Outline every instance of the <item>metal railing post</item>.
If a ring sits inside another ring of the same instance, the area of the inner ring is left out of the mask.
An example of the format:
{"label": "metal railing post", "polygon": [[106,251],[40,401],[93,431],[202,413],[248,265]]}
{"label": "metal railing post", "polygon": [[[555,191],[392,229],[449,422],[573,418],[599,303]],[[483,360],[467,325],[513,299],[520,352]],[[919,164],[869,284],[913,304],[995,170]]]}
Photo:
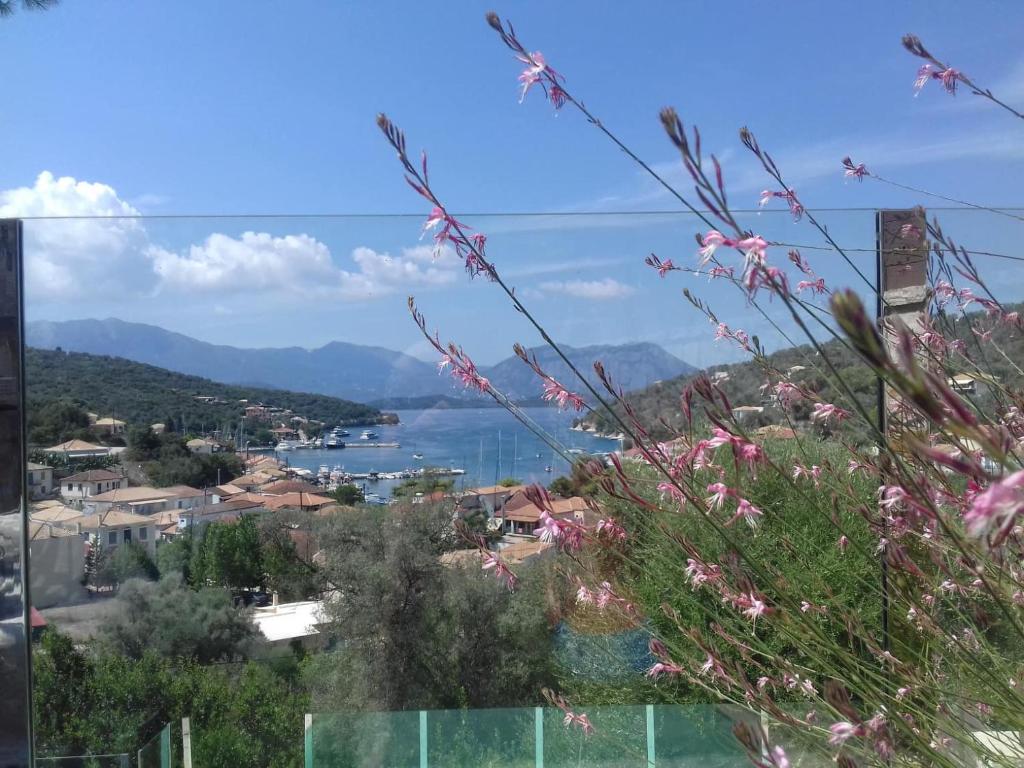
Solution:
{"label": "metal railing post", "polygon": [[304,768],[313,768],[314,764],[313,745],[313,715],[307,712],[304,716]]}
{"label": "metal railing post", "polygon": [[427,712],[423,710],[419,710],[419,742],[420,760],[419,762],[420,768],[428,768],[428,744],[427,721]]}
{"label": "metal railing post", "polygon": [[535,768],[543,768],[544,764],[544,743],[543,720],[543,707],[535,707]]}
{"label": "metal railing post", "polygon": [[646,707],[646,733],[647,755],[647,768],[654,768],[656,756],[655,739],[654,705],[648,704]]}

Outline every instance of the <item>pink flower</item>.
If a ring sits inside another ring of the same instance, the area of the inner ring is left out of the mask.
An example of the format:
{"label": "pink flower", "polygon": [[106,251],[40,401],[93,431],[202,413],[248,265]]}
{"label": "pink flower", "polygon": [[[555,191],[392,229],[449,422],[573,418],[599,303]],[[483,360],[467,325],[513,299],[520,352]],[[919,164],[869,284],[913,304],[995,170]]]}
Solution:
{"label": "pink flower", "polygon": [[763,207],[774,198],[779,198],[785,200],[789,206],[791,212],[797,221],[803,216],[804,209],[793,190],[777,191],[763,190],[759,202],[759,207]]}
{"label": "pink flower", "polygon": [[831,734],[828,743],[832,746],[841,746],[851,737],[864,735],[864,727],[845,721],[835,722],[829,729]]}
{"label": "pink flower", "polygon": [[748,605],[742,612],[743,615],[751,619],[754,626],[756,627],[756,620],[767,612],[767,605],[760,599],[751,593],[747,599]]}
{"label": "pink flower", "polygon": [[840,552],[845,554],[849,544],[849,538],[845,535],[841,535],[837,542],[837,547],[839,548]]}
{"label": "pink flower", "polygon": [[713,495],[706,499],[709,506],[714,509],[721,509],[727,498],[735,495],[734,492],[722,483],[716,482],[707,486],[707,491]]}
{"label": "pink flower", "polygon": [[955,95],[958,82],[961,78],[961,74],[957,70],[950,68],[940,71],[936,66],[929,64],[925,64],[919,69],[914,84],[915,93],[919,93],[929,80],[939,80],[946,91],[951,95]]}
{"label": "pink flower", "polygon": [[813,423],[821,423],[826,424],[833,420],[838,423],[850,417],[850,412],[832,404],[824,403],[819,403],[814,406],[810,419]]}
{"label": "pink flower", "polygon": [[724,677],[724,669],[718,661],[713,655],[708,654],[706,660],[700,668],[700,673],[702,676],[710,674],[715,677]]}
{"label": "pink flower", "polygon": [[761,236],[752,236],[743,239],[735,243],[736,247],[743,252],[746,257],[748,269],[752,264],[763,265],[765,261],[768,244]]}
{"label": "pink flower", "polygon": [[674,677],[683,673],[683,668],[671,662],[657,662],[647,671],[646,676],[655,679],[664,675]]}
{"label": "pink flower", "polygon": [[565,715],[563,719],[563,723],[566,728],[571,725],[575,725],[579,726],[585,735],[591,735],[595,730],[585,713],[577,714],[565,709]]}
{"label": "pink flower", "polygon": [[801,389],[790,382],[780,381],[775,387],[774,391],[779,404],[786,408],[792,407],[795,402],[805,398]]}
{"label": "pink flower", "polygon": [[862,181],[863,177],[870,175],[870,174],[863,163],[854,165],[854,164],[850,157],[845,157],[842,162],[844,169],[844,175],[849,178],[855,178],[859,181]]}
{"label": "pink flower", "polygon": [[537,83],[542,83],[543,88],[542,76],[546,71],[555,77],[559,77],[557,73],[547,65],[543,53],[537,52],[528,55],[517,54],[516,58],[527,65],[518,78],[521,84],[520,104],[522,103],[531,87]]}
{"label": "pink flower", "polygon": [[593,604],[595,600],[593,592],[585,585],[581,584],[576,593],[576,601],[580,604]]}
{"label": "pink flower", "polygon": [[715,581],[721,577],[721,568],[716,564],[707,564],[696,560],[692,558],[688,558],[685,571],[686,577],[690,582],[693,590],[695,591],[703,585]]}
{"label": "pink flower", "polygon": [[713,279],[722,277],[731,278],[734,276],[734,267],[715,266],[710,270],[708,271],[709,281]]}
{"label": "pink flower", "polygon": [[676,269],[671,259],[667,259],[658,266],[657,270],[661,278],[664,278],[667,273]]}
{"label": "pink flower", "polygon": [[969,535],[978,538],[989,538],[992,545],[996,546],[1011,533],[1018,517],[1024,509],[1024,469],[1014,473],[989,486],[986,490],[976,495],[964,516],[964,521]]}
{"label": "pink flower", "polygon": [[571,407],[576,411],[582,411],[586,407],[586,403],[580,395],[569,391],[555,379],[547,377],[544,383],[544,388],[543,399],[546,401],[555,401],[560,409],[563,410],[567,407]]}
{"label": "pink flower", "polygon": [[745,499],[740,499],[735,514],[729,521],[725,523],[726,526],[730,525],[738,519],[743,518],[751,528],[757,527],[757,519],[763,515],[762,511]]}
{"label": "pink flower", "polygon": [[700,256],[699,266],[702,267],[710,261],[718,247],[723,245],[730,246],[737,245],[736,241],[730,239],[717,230],[711,229],[700,238],[702,246],[698,252]]}
{"label": "pink flower", "polygon": [[496,577],[500,580],[505,582],[510,591],[514,591],[518,581],[518,577],[514,574],[500,558],[496,553],[487,553],[482,564],[482,569],[485,570],[493,569]]}
{"label": "pink flower", "polygon": [[801,293],[805,290],[810,289],[813,294],[823,294],[828,292],[828,289],[826,288],[824,278],[819,277],[815,280],[804,280],[799,282],[797,286],[797,293]]}
{"label": "pink flower", "polygon": [[596,528],[597,534],[608,538],[614,541],[625,541],[627,538],[627,534],[624,528],[613,518],[609,517],[598,521]]}
{"label": "pink flower", "polygon": [[770,752],[770,759],[775,768],[790,768],[790,763],[784,749],[780,746],[773,746]]}

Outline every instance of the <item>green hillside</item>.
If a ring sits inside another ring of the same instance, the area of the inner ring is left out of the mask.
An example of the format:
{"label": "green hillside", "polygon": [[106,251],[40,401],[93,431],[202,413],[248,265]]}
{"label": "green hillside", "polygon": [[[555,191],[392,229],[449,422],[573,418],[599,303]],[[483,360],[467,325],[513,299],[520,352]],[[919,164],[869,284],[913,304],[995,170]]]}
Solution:
{"label": "green hillside", "polygon": [[[183,432],[220,429],[230,432],[237,428],[245,406],[241,401],[292,410],[292,414],[334,425],[374,424],[389,420],[389,416],[370,406],[328,396],[265,388],[226,385],[195,376],[182,374],[121,358],[29,348],[26,352],[26,377],[29,419],[58,402],[70,402],[102,416],[112,416],[132,424],[148,424],[170,420]],[[196,397],[215,398],[213,402],[200,400]]]}
{"label": "green hillside", "polygon": [[[971,313],[971,321],[980,329],[992,329],[991,341],[982,343],[962,320],[952,321],[952,332],[945,335],[965,340],[967,355],[982,369],[995,375],[1001,383],[1020,390],[1024,383],[1016,365],[1024,364],[1024,339],[1020,331],[1002,326],[993,327],[993,322],[979,313]],[[679,397],[685,387],[698,373],[675,378],[626,395],[641,422],[658,440],[671,437],[684,427]],[[792,381],[818,393],[826,402],[842,403],[843,395],[824,372],[824,365],[812,346],[805,345],[777,351],[767,356],[772,366],[779,371],[794,371],[789,375]],[[877,412],[877,378],[857,356],[837,340],[821,345],[846,386],[856,394],[858,400],[872,416]],[[763,406],[761,389],[764,379],[761,367],[754,361],[710,367],[706,372],[712,375],[723,371],[729,375],[722,385],[733,406]],[[598,412],[587,417],[584,422],[602,432],[618,432],[618,427],[607,412]],[[768,405],[763,413],[747,422],[751,426],[786,422],[780,409]],[[797,403],[792,414],[797,426],[806,425],[811,409],[806,403]],[[953,374],[970,371],[970,364],[955,355],[949,363],[948,373]],[[988,400],[988,394],[982,390],[975,398],[984,405]],[[1024,305],[1009,305],[1008,310],[1019,309]],[[963,368],[955,368],[959,361]]]}

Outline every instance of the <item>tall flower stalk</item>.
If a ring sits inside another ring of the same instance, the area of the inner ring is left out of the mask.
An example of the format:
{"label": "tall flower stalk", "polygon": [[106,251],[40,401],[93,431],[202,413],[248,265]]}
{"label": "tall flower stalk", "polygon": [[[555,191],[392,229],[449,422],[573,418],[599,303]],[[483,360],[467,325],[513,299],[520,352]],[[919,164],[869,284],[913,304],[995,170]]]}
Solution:
{"label": "tall flower stalk", "polygon": [[[855,292],[826,284],[798,249],[773,259],[774,243],[742,227],[730,201],[722,163],[702,151],[700,131],[687,128],[674,109],[662,110],[660,121],[693,186],[696,204],[637,155],[568,89],[566,78],[493,13],[486,20],[524,68],[519,76],[520,102],[532,91],[543,93],[556,109],[573,108],[703,222],[690,267],[651,255],[645,260],[662,278],[692,270],[729,284],[767,319],[762,300],[778,300],[817,355],[804,357],[829,386],[777,365],[754,336],[721,323],[711,307],[689,290],[685,298],[713,325],[715,337],[743,349],[764,378],[763,392],[797,439],[778,443],[749,428],[732,405],[727,380],[697,375],[679,392],[679,412],[672,424],[647,425],[598,362],[598,387],[571,362],[486,255],[487,237],[452,217],[428,177],[426,155],[413,164],[402,133],[385,115],[377,118],[413,189],[431,205],[425,229],[462,258],[468,273],[494,284],[569,368],[574,381],[558,381],[519,345],[515,352],[536,374],[544,397],[557,405],[612,420],[633,444],[635,461],[616,456],[582,467],[601,488],[596,525],[560,518],[543,488],[530,489],[530,498],[542,511],[541,534],[565,553],[581,611],[601,611],[651,633],[649,677],[660,700],[691,700],[694,693],[755,711],[768,729],[737,724],[736,737],[755,765],[782,768],[796,755],[817,751],[843,764],[961,765],[969,758],[1009,765],[1014,753],[981,732],[1024,730],[1024,476],[1024,400],[1018,387],[991,376],[988,352],[1010,359],[1004,344],[1024,327],[1019,315],[996,300],[968,252],[933,222],[900,233],[910,248],[931,248],[929,305],[918,327],[878,327]],[[759,159],[771,184],[761,203],[780,201],[821,236],[830,251],[855,264],[750,131],[743,128],[740,141]],[[416,323],[458,381],[497,399],[533,429],[537,426],[486,381],[460,346],[441,343],[409,299]],[[924,60],[918,85],[936,80],[952,94],[959,85],[1021,117],[1020,113],[932,55],[910,35],[905,47]],[[885,429],[875,404],[858,393],[837,363],[854,354],[887,388]],[[481,539],[482,566],[515,588],[516,575]],[[955,374],[966,367],[992,390],[984,399],[956,390]],[[553,693],[567,724],[588,733],[598,726]],[[843,175],[860,180],[873,175],[847,157]],[[858,271],[862,283],[877,292],[874,282]]]}

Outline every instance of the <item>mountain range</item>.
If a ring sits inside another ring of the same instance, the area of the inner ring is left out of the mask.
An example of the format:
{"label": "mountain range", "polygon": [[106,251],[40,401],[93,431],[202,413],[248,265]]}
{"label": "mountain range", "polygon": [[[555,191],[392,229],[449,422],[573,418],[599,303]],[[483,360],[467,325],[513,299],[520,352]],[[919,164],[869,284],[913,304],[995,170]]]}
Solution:
{"label": "mountain range", "polygon": [[[403,353],[383,348],[337,341],[317,348],[244,348],[208,343],[155,326],[110,318],[61,321],[33,321],[26,324],[26,342],[32,347],[113,356],[230,384],[276,388],[327,395],[360,402],[377,402],[393,398],[468,397],[447,378],[438,376],[435,365]],[[629,392],[657,382],[693,372],[694,368],[653,343],[632,343],[612,346],[561,347],[573,363],[593,379],[592,363],[600,359],[617,384]],[[481,373],[513,399],[534,399],[542,391],[536,376],[514,355],[492,366],[481,367]],[[530,349],[550,375],[569,382],[568,368],[549,347]]]}

